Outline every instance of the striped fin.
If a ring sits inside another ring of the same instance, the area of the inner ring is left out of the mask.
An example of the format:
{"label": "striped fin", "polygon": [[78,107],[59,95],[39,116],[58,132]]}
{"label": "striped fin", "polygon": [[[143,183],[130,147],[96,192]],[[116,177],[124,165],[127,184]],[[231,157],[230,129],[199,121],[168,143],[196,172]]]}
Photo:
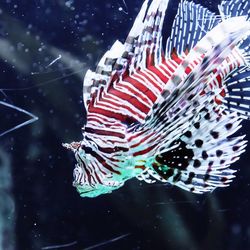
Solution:
{"label": "striped fin", "polygon": [[[225,97],[229,97],[230,96],[230,92],[227,87],[228,85],[228,79],[233,73],[237,72],[240,68],[241,67],[245,67],[245,61],[244,57],[237,47],[235,47],[231,52],[220,65],[219,65],[211,72],[210,77],[206,83],[206,87],[204,88],[203,93],[206,92],[212,91],[216,92],[214,99],[217,104],[219,105],[223,104],[224,101],[225,103]],[[228,110],[228,106],[224,105],[223,106],[227,108]]]}
{"label": "striped fin", "polygon": [[83,97],[86,110],[90,101],[93,97],[93,95],[96,91],[102,87],[107,85],[116,72],[119,76],[127,66],[128,62],[129,56],[133,55],[135,38],[139,36],[143,22],[145,16],[148,3],[148,0],[146,0],[143,5],[139,13],[131,30],[127,39],[123,45],[120,41],[116,41],[113,45],[110,50],[106,52],[98,64],[97,68],[95,72],[88,70],[84,78],[83,89]]}
{"label": "striped fin", "polygon": [[[222,99],[219,95],[219,100],[225,108],[231,111],[236,111],[242,118],[246,119],[250,119],[250,92],[249,85],[250,79],[249,75],[250,73],[249,69],[250,61],[250,42],[249,31],[239,42],[236,48],[233,50],[231,55],[227,59],[220,67],[220,73],[216,75],[221,79],[221,85],[225,86]],[[221,5],[218,6],[222,17],[224,20],[232,17],[243,16],[249,21],[250,15],[250,2],[247,0],[232,0],[230,1],[222,1]]]}
{"label": "striped fin", "polygon": [[[165,113],[174,113],[185,103],[189,100],[193,99],[193,95],[201,92],[211,81],[211,73],[218,68],[221,64],[230,54],[233,48],[234,48],[244,32],[248,32],[249,24],[245,22],[245,28],[243,24],[242,29],[238,31],[236,26],[231,24],[236,20],[231,19],[227,19],[227,22],[222,22],[205,36],[187,56],[179,66],[172,77],[165,86],[164,90],[161,96],[154,105],[149,115],[148,115],[146,123],[152,123],[154,127],[161,120]],[[189,75],[186,74],[186,68],[190,65],[189,61],[193,58],[195,54],[197,58],[201,57],[200,63],[196,65]],[[219,31],[220,36],[214,37]],[[239,18],[239,21],[243,21],[244,19]],[[202,57],[202,52],[206,54]]]}
{"label": "striped fin", "polygon": [[83,87],[83,97],[85,105],[86,109],[87,108],[89,101],[92,96],[93,93],[102,86],[105,86],[110,80],[114,70],[114,66],[118,58],[119,58],[123,55],[124,51],[124,45],[120,42],[117,40],[113,45],[110,50],[106,52],[99,62],[95,72],[88,70],[84,78]]}
{"label": "striped fin", "polygon": [[238,113],[241,117],[246,119],[250,119],[250,69],[247,67],[241,67],[240,69],[229,76],[227,78],[225,83],[227,87],[227,92],[226,97],[222,100],[223,104],[226,108],[230,110]]}
{"label": "striped fin", "polygon": [[163,153],[157,155],[154,162],[151,166],[152,169],[168,182],[188,191],[196,193],[200,193],[212,191],[217,187],[221,187],[228,186],[234,176],[234,170],[229,169],[230,165],[234,162],[238,160],[240,155],[245,151],[246,143],[244,136],[236,137],[229,137],[233,134],[241,127],[241,120],[236,113],[227,113],[217,110],[211,104],[208,108],[204,108],[188,127],[188,129],[179,139],[172,141],[171,146],[177,146]]}
{"label": "striped fin", "polygon": [[127,68],[129,63],[130,63],[132,57],[134,56],[136,44],[137,44],[137,40],[140,35],[144,25],[144,20],[147,12],[148,4],[148,0],[145,0],[142,6],[128,35],[124,44],[125,51],[123,55],[124,56],[117,59],[116,66],[115,66],[118,71],[119,69],[119,74],[123,73]]}
{"label": "striped fin", "polygon": [[149,0],[145,0],[140,10],[130,31],[127,39],[131,37],[131,38],[135,39],[134,38],[138,37],[141,33],[141,28],[143,25],[143,21],[144,21],[147,10]]}
{"label": "striped fin", "polygon": [[103,57],[99,63],[95,72],[88,70],[84,80],[84,97],[85,107],[87,108],[90,100],[95,92],[101,89],[102,85],[106,87],[116,73],[115,80],[128,68],[131,73],[140,68],[145,68],[150,58],[150,63],[160,63],[162,58],[161,38],[162,34],[161,32],[166,9],[169,1],[163,0],[157,0],[152,2],[147,11],[148,1],[145,1],[126,40],[124,44],[116,41],[112,47]]}
{"label": "striped fin", "polygon": [[207,32],[211,30],[214,26],[218,24],[219,19],[217,19],[215,14],[211,12],[207,9],[193,2],[181,1],[179,5],[177,14],[174,20],[170,36],[167,41],[166,48],[166,57],[170,58],[173,50],[177,50],[176,51],[178,55],[182,55],[186,51],[190,51],[197,43],[201,38],[205,36]]}
{"label": "striped fin", "polygon": [[[248,21],[250,18],[250,2],[247,0],[234,0],[226,1],[224,0],[219,6],[220,13],[223,18],[225,19],[230,17],[241,16],[245,16]],[[242,40],[239,46],[244,52],[244,55],[248,63],[249,66],[250,64],[250,40],[249,36],[242,39]]]}
{"label": "striped fin", "polygon": [[132,58],[130,67],[129,69],[131,74],[137,68],[143,69],[147,68],[147,61],[151,55],[151,60],[155,64],[159,64],[162,59],[162,28],[166,9],[168,5],[169,0],[156,0],[151,3],[148,9],[145,19],[140,27],[141,32],[135,41],[134,46],[134,53]]}
{"label": "striped fin", "polygon": [[[198,43],[190,52],[177,69],[171,79],[166,85],[164,91],[164,98],[161,98],[157,101],[161,102],[163,100],[168,103],[169,107],[175,105],[182,97],[182,93],[191,93],[194,88],[200,87],[200,89],[205,88],[207,84],[209,84],[211,80],[210,75],[213,71],[220,67],[221,64],[230,54],[242,37],[249,32],[250,24],[246,21],[244,17],[233,17],[235,18],[227,19],[219,24],[213,29],[202,39]],[[199,58],[200,62],[187,76],[186,70],[195,58]],[[243,24],[239,30],[238,26],[234,23],[239,21]],[[174,92],[170,91],[174,88]]]}
{"label": "striped fin", "polygon": [[[221,80],[221,85],[226,87],[222,92],[224,97],[219,97],[219,104],[221,103],[227,109],[234,112],[235,111],[244,119],[250,119],[250,110],[249,83],[250,79],[249,75],[250,73],[249,69],[250,61],[250,37],[249,32],[244,36],[242,36],[236,48],[235,48],[225,62],[223,62],[218,71],[221,73],[217,74]],[[219,7],[220,13],[224,20],[231,17],[244,16],[249,22],[250,14],[250,2],[247,0],[237,0],[235,1],[223,1]]]}
{"label": "striped fin", "polygon": [[218,6],[220,13],[223,19],[224,18],[239,16],[247,16],[247,19],[249,19],[250,15],[250,4],[249,0],[223,0],[219,6]]}

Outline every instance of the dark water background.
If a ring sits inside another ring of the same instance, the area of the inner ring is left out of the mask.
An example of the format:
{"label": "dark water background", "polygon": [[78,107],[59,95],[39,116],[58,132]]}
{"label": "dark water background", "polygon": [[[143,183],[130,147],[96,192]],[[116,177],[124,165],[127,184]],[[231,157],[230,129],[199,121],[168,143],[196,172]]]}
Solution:
{"label": "dark water background", "polygon": [[[0,0],[0,90],[4,90],[7,97],[0,93],[0,99],[21,107],[35,114],[40,119],[31,125],[22,128],[0,138],[0,250],[22,250],[45,249],[57,245],[61,245],[59,249],[79,250],[83,249],[128,250],[168,249],[187,250],[244,250],[250,249],[250,147],[233,168],[238,170],[237,177],[229,188],[218,189],[211,194],[201,195],[190,194],[177,188],[159,184],[151,185],[134,180],[127,182],[125,186],[111,194],[92,199],[82,199],[72,186],[72,171],[75,163],[74,156],[62,147],[60,143],[81,140],[80,130],[85,118],[85,112],[82,100],[82,83],[84,74],[87,68],[94,69],[98,60],[116,39],[124,41],[143,0],[126,0],[126,6],[122,0],[77,0],[73,1],[57,0]],[[26,115],[0,106],[0,133],[14,125],[28,119]],[[179,1],[170,0],[168,15],[170,21],[165,23],[165,37],[168,33]],[[244,122],[240,134],[246,133],[249,139],[250,122]],[[208,2],[204,1],[204,5],[215,11],[218,1]],[[50,65],[60,55],[60,59]]]}

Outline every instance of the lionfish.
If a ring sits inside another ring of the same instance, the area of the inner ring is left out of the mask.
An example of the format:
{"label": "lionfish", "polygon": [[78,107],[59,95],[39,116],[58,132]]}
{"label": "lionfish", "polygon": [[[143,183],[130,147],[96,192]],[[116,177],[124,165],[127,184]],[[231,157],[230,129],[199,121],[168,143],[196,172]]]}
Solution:
{"label": "lionfish", "polygon": [[156,181],[167,182],[194,193],[212,192],[216,187],[226,187],[232,181],[235,171],[229,168],[245,150],[246,142],[243,136],[231,136],[241,128],[241,120],[250,118],[250,47],[249,43],[250,27],[250,0],[223,0],[219,6],[219,16],[194,2],[180,1],[170,34],[163,45],[162,31],[169,0],[145,0],[125,42],[116,41],[100,60],[95,72],[88,70],[85,76],[83,96],[87,113],[86,123],[82,130],[83,137],[82,141],[63,145],[74,152],[77,163],[74,170],[74,179],[73,183],[82,197],[93,197],[110,192],[123,186],[125,182],[133,177],[151,183]]}

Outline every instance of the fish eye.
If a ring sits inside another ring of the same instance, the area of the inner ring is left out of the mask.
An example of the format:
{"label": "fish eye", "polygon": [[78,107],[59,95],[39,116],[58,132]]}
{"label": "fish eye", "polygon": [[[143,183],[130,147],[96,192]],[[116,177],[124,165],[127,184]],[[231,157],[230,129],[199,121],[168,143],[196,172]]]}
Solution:
{"label": "fish eye", "polygon": [[98,149],[95,143],[93,142],[89,142],[90,145],[88,146],[85,145],[81,146],[81,149],[87,154],[93,154],[93,151],[97,151]]}

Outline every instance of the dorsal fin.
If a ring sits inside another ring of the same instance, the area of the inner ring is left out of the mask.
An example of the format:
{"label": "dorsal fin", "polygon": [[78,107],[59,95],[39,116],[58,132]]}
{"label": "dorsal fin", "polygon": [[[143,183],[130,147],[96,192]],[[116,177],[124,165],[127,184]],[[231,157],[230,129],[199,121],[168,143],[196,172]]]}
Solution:
{"label": "dorsal fin", "polygon": [[178,11],[173,23],[171,34],[167,41],[166,48],[166,57],[170,58],[173,50],[176,49],[176,53],[181,56],[186,50],[190,51],[203,36],[209,31],[218,23],[218,19],[216,19],[216,15],[205,8],[197,4],[192,3],[194,2],[181,1],[178,7]]}
{"label": "dorsal fin", "polygon": [[114,70],[114,66],[117,60],[117,58],[121,57],[124,52],[124,45],[120,42],[117,40],[113,45],[110,50],[105,53],[98,64],[95,72],[88,70],[84,78],[83,89],[83,97],[85,105],[86,109],[87,108],[89,99],[91,98],[91,94],[93,94],[96,90],[102,86],[104,86],[110,81],[112,74]]}
{"label": "dorsal fin", "polygon": [[141,25],[141,32],[139,36],[135,39],[134,48],[134,54],[131,61],[130,69],[130,73],[132,73],[134,69],[139,69],[139,68],[143,69],[147,68],[147,60],[150,55],[154,64],[158,64],[162,62],[162,58],[163,54],[162,49],[162,31],[163,23],[165,16],[166,9],[168,5],[168,0],[162,1],[164,0],[158,0],[156,1],[152,1],[151,5],[150,5],[148,10],[144,21]]}
{"label": "dorsal fin", "polygon": [[[129,69],[129,72],[132,73],[139,69],[147,68],[147,62],[152,62],[156,65],[162,61],[162,27],[166,9],[168,4],[168,0],[154,0],[148,8],[148,1],[145,1],[126,40],[124,44],[118,41],[117,40],[112,47],[103,57],[100,61],[95,72],[88,70],[85,76],[84,83],[84,97],[85,107],[88,108],[88,103],[92,97],[94,92],[99,90],[101,86],[106,86],[111,80],[116,73],[116,79]],[[147,59],[151,57],[151,61]]]}
{"label": "dorsal fin", "polygon": [[223,0],[219,6],[219,10],[222,17],[225,18],[239,16],[247,16],[247,19],[249,19],[250,15],[250,4],[249,0]]}
{"label": "dorsal fin", "polygon": [[[249,0],[223,0],[221,4],[218,6],[219,8],[220,13],[223,19],[224,19],[237,16],[245,16],[248,21],[250,18],[250,4]],[[249,47],[250,40],[249,36],[244,39],[242,39],[242,40],[239,47],[244,51],[243,53],[248,64],[249,66],[250,64],[250,45]]]}
{"label": "dorsal fin", "polygon": [[118,73],[119,76],[126,68],[130,54],[133,54],[134,48],[135,38],[139,36],[147,8],[148,0],[144,2],[144,3],[139,13],[131,30],[127,39],[123,45],[120,41],[116,41],[108,52],[107,51],[98,64],[97,68],[95,72],[88,70],[84,78],[83,89],[83,97],[86,109],[88,109],[88,104],[91,99],[94,92],[102,87],[107,85],[114,74]]}
{"label": "dorsal fin", "polygon": [[238,112],[239,116],[240,116],[246,119],[250,119],[250,78],[249,73],[250,75],[250,69],[247,67],[241,67],[241,69],[237,71],[226,79],[225,80],[225,84],[227,87],[227,93],[226,97],[223,101],[223,105],[228,109],[231,111],[235,111]]}

